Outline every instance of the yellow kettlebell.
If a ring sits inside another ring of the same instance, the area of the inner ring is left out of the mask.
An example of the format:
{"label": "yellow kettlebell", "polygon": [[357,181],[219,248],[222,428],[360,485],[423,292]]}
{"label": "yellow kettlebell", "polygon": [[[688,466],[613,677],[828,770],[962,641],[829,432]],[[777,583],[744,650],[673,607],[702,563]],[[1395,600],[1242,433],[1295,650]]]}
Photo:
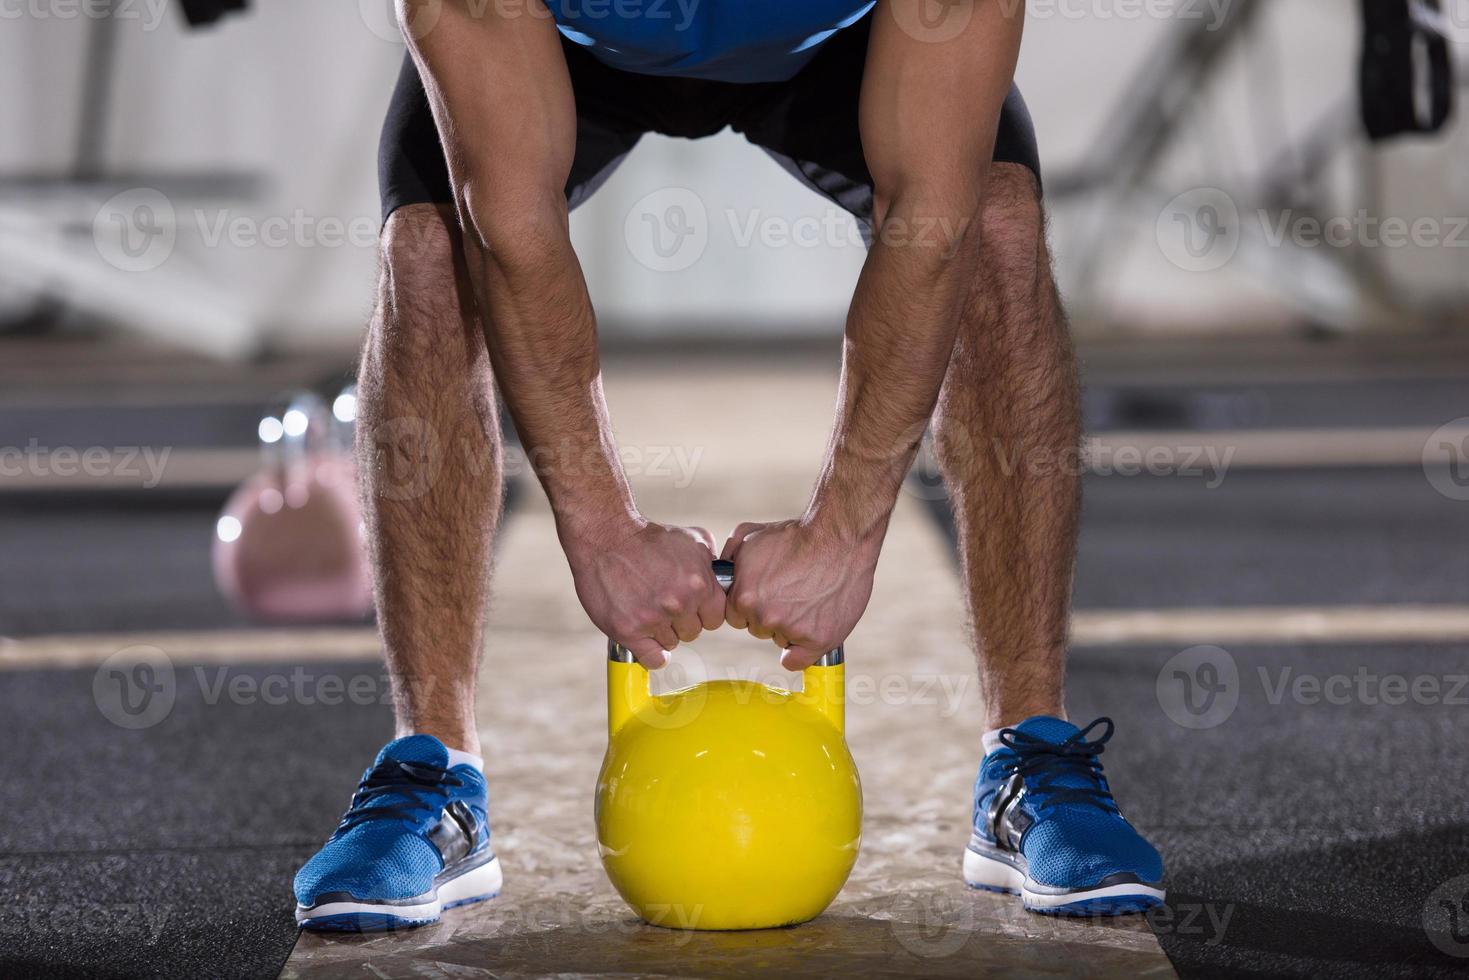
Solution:
{"label": "yellow kettlebell", "polygon": [[[742,930],[792,925],[816,917],[831,903],[847,879],[860,847],[862,802],[859,777],[844,738],[844,656],[840,647],[803,672],[803,690],[792,692],[749,681],[713,681],[660,696],[650,694],[648,674],[619,643],[609,642],[608,681],[609,744],[598,781],[595,812],[600,856],[613,885],[638,915],[653,925],[695,930]],[[726,589],[733,579],[733,563],[717,560],[714,573]]]}

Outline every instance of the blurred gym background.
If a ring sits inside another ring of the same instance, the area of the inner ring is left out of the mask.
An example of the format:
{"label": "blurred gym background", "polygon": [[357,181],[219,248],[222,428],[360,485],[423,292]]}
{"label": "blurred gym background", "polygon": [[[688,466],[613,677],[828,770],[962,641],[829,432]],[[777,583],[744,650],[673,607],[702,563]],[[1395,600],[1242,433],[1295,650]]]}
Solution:
{"label": "blurred gym background", "polygon": [[[1469,965],[1469,802],[1459,749],[1469,734],[1469,550],[1469,124],[1462,113],[1469,2],[1446,0],[1032,0],[1018,79],[1039,129],[1056,264],[1083,361],[1089,473],[1077,592],[1072,712],[1119,719],[1114,786],[1169,859],[1172,915],[1134,937],[1044,931],[1039,942],[1087,946],[1099,972],[1307,976],[1446,975]],[[389,728],[385,703],[222,695],[185,669],[210,663],[256,683],[301,665],[377,678],[351,485],[352,368],[376,278],[376,134],[404,49],[390,0],[0,0],[0,616],[0,933],[0,974],[345,975],[376,956],[380,976],[418,969],[397,947],[292,948],[288,878],[340,814],[355,773]],[[643,498],[692,521],[790,516],[816,472],[844,313],[865,252],[852,221],[729,132],[697,143],[648,136],[571,224],[598,314],[613,408]],[[888,917],[989,937],[987,965],[1025,971],[1044,961],[993,954],[1029,927],[944,900]],[[924,454],[901,504],[900,549],[949,534],[944,492]],[[896,931],[889,972],[973,975],[981,943],[920,959]],[[538,596],[510,584],[499,622],[576,616],[571,592]],[[510,473],[508,529],[544,529],[544,501],[524,471]],[[875,636],[915,631],[911,582],[868,616]],[[961,847],[969,760],[943,775],[952,791],[941,860]],[[852,737],[872,794],[890,760],[858,724]],[[585,697],[599,711],[599,649],[582,634]],[[940,672],[967,672],[956,602],[952,626]],[[522,547],[548,568],[560,561],[548,532]],[[550,968],[522,944],[509,964],[527,974]],[[922,581],[952,599],[952,567]],[[961,717],[934,740],[970,738]],[[1197,703],[1176,678],[1221,696]],[[693,970],[715,976],[728,966],[715,956]],[[1344,701],[1319,694],[1344,676]],[[558,967],[595,972],[595,957]],[[1389,675],[1415,693],[1391,697]]]}

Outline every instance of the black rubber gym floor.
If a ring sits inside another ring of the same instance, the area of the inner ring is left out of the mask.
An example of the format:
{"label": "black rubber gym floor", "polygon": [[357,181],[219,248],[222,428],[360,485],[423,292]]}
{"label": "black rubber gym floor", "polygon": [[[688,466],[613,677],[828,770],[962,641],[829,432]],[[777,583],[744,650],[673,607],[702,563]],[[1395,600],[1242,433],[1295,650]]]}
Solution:
{"label": "black rubber gym floor", "polygon": [[[1078,650],[1069,662],[1069,709],[1076,720],[1107,713],[1118,722],[1118,733],[1105,755],[1109,777],[1129,819],[1144,829],[1166,857],[1169,912],[1152,916],[1154,930],[1180,976],[1413,977],[1461,975],[1469,971],[1469,942],[1444,941],[1453,956],[1433,944],[1425,925],[1444,924],[1437,902],[1463,903],[1469,896],[1469,790],[1464,779],[1463,750],[1469,735],[1469,647],[1455,646],[1243,647],[1227,651],[1239,671],[1238,707],[1218,726],[1201,731],[1179,727],[1162,709],[1156,692],[1159,673],[1177,649]],[[1396,699],[1391,681],[1365,681],[1369,696],[1306,703],[1291,694],[1300,678],[1356,678],[1363,672],[1375,677],[1431,678],[1438,691],[1423,703],[1366,703],[1380,693]]]}
{"label": "black rubber gym floor", "polygon": [[257,683],[265,673],[300,669],[316,679],[333,674],[362,692],[385,690],[381,663],[265,667],[178,667],[173,707],[159,723],[133,732],[119,728],[99,711],[93,692],[94,669],[9,671],[0,685],[0,737],[6,746],[0,790],[0,977],[275,977],[295,942],[291,878],[336,820],[365,762],[391,734],[390,708],[377,703],[306,704],[294,699],[216,697],[220,683]]}

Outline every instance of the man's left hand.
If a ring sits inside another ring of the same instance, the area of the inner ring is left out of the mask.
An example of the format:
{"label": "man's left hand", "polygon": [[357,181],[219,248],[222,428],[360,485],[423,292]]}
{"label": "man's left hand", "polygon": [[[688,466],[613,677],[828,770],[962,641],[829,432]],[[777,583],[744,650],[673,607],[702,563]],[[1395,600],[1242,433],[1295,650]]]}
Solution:
{"label": "man's left hand", "polygon": [[881,540],[851,542],[807,522],[791,520],[771,523],[745,523],[738,526],[725,545],[720,557],[736,562],[735,576],[726,605],[726,622],[761,639],[771,639],[784,651],[780,662],[787,670],[800,671],[845,641],[861,617],[869,601]]}

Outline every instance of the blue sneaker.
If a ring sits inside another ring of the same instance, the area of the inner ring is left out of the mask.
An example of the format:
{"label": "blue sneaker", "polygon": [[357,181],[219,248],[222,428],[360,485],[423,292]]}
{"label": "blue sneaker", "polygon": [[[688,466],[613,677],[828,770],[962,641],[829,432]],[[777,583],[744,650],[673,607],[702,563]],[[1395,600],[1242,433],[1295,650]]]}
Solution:
{"label": "blue sneaker", "polygon": [[[974,830],[963,860],[964,879],[971,887],[1020,895],[1025,909],[1046,914],[1092,916],[1142,912],[1163,902],[1163,866],[1159,854],[1122,816],[1103,774],[1099,757],[1115,728],[1110,718],[1101,718],[1082,729],[1056,718],[1037,715],[999,733],[1000,744],[984,758],[975,787]],[[1101,737],[1087,742],[1087,735],[1105,724]]]}
{"label": "blue sneaker", "polygon": [[491,849],[486,813],[487,795],[484,777],[472,766],[462,764],[448,769],[448,751],[436,737],[415,734],[388,743],[362,778],[350,806],[331,838],[301,869],[295,877],[296,919],[301,927],[314,930],[363,931],[403,928],[437,922],[442,910],[497,896],[503,880],[499,861]]}

